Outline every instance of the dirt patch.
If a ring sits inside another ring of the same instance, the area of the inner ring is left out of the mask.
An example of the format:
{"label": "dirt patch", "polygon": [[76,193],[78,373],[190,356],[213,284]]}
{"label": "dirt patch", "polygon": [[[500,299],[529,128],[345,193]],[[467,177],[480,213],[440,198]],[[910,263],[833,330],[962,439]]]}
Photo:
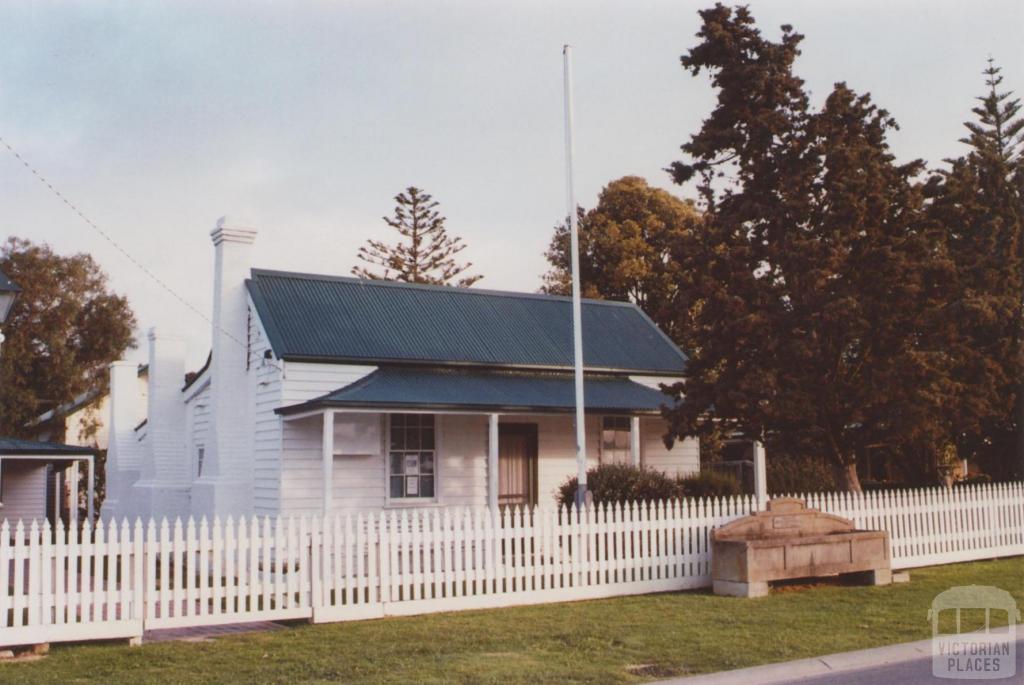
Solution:
{"label": "dirt patch", "polygon": [[650,678],[665,678],[683,675],[688,671],[684,668],[673,666],[657,664],[638,664],[625,667],[626,671],[632,675]]}

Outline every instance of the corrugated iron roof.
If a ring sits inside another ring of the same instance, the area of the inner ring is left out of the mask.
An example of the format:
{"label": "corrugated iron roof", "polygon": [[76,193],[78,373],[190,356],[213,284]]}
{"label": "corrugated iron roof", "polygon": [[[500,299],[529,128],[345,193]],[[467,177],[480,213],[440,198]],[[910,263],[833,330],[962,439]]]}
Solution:
{"label": "corrugated iron roof", "polygon": [[0,273],[0,291],[5,292],[21,292],[21,288],[7,277],[1,270]]}
{"label": "corrugated iron roof", "polygon": [[88,454],[94,454],[96,450],[91,448],[49,442],[25,440],[0,436],[0,455],[39,455]]}
{"label": "corrugated iron roof", "polygon": [[[443,368],[398,367],[382,367],[356,382],[308,402],[279,409],[280,414],[293,414],[323,408],[448,409],[514,412],[574,412],[574,387],[572,374],[561,373]],[[599,413],[648,414],[658,413],[662,405],[669,403],[667,395],[621,376],[601,375],[588,375],[583,385],[586,411]]]}
{"label": "corrugated iron roof", "polygon": [[[455,364],[507,368],[567,369],[572,367],[571,300],[565,297],[379,281],[255,270],[246,283],[275,354],[280,358],[365,363]],[[590,370],[678,375],[684,370],[686,356],[635,304],[585,299],[582,309],[585,366]]]}

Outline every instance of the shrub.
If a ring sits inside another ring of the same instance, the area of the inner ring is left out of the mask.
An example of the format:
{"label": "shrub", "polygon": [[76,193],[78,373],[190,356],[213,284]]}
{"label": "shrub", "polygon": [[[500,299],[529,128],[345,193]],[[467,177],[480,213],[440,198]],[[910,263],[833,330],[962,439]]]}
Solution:
{"label": "shrub", "polygon": [[[671,478],[659,471],[623,464],[603,464],[587,471],[588,489],[595,503],[622,503],[638,501],[652,501],[690,497],[709,497],[738,495],[743,491],[735,478],[729,475],[706,471],[686,476]],[[578,479],[572,476],[559,487],[558,500],[562,506],[574,506]]]}
{"label": "shrub", "polygon": [[738,481],[732,475],[711,471],[703,471],[690,475],[678,477],[676,483],[680,497],[713,497],[734,496],[742,493],[742,489]]}
{"label": "shrub", "polygon": [[[679,496],[677,483],[660,471],[623,464],[602,464],[587,471],[587,485],[595,503],[612,503],[669,499]],[[578,480],[572,476],[559,487],[559,503],[564,506],[574,506]]]}
{"label": "shrub", "polygon": [[802,455],[786,454],[776,451],[766,459],[767,483],[769,493],[774,495],[785,494],[798,494],[829,491],[835,490],[835,482],[831,468],[823,459]]}
{"label": "shrub", "polygon": [[992,482],[991,476],[987,474],[980,473],[971,475],[955,482],[953,486],[963,486],[983,484],[987,484]]}
{"label": "shrub", "polygon": [[910,487],[906,482],[896,481],[862,479],[860,484],[863,492],[869,492],[906,489]]}

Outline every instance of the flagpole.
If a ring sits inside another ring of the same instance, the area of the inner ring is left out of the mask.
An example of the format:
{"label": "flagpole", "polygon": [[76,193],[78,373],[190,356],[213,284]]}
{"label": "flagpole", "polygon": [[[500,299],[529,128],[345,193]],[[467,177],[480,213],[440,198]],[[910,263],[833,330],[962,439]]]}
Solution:
{"label": "flagpole", "polygon": [[563,46],[564,76],[564,87],[566,142],[566,171],[568,218],[570,230],[571,272],[572,292],[573,351],[574,367],[576,457],[578,470],[578,486],[576,496],[576,505],[581,508],[586,502],[587,484],[583,366],[580,281],[579,277],[578,232],[577,210],[574,193],[573,156],[574,151],[573,132],[573,116],[571,74],[571,46],[567,44]]}

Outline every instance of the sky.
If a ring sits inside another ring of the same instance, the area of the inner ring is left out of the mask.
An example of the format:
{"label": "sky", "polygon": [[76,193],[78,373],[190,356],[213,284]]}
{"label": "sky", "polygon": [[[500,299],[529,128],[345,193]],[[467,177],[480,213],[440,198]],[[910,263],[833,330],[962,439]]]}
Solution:
{"label": "sky", "polygon": [[[715,104],[708,78],[684,72],[678,58],[696,43],[700,9],[711,1],[517,2],[57,2],[0,0],[0,135],[131,256],[203,313],[211,310],[213,249],[208,233],[223,214],[258,230],[253,266],[348,276],[358,247],[370,238],[393,239],[381,218],[392,211],[394,194],[414,184],[438,199],[449,230],[469,245],[463,254],[484,277],[481,288],[536,291],[546,268],[543,252],[566,209],[561,49],[573,44],[576,124],[576,190],[578,203],[591,208],[605,184],[630,173],[687,198],[693,189],[673,185],[664,170]],[[890,0],[754,1],[749,4],[765,35],[777,40],[780,24],[789,23],[806,36],[796,69],[819,105],[837,80],[872,95],[902,126],[890,141],[899,160],[923,158],[933,166],[962,153],[962,124],[984,87],[981,72],[989,55],[1004,67],[1005,87],[1024,94],[1024,3],[1013,1]],[[0,233],[48,243],[59,253],[90,252],[109,275],[112,289],[127,296],[143,332],[151,327],[187,337],[191,365],[201,364],[209,348],[210,324],[168,293],[63,204],[5,150],[0,147]],[[142,345],[129,358],[142,360]]]}

